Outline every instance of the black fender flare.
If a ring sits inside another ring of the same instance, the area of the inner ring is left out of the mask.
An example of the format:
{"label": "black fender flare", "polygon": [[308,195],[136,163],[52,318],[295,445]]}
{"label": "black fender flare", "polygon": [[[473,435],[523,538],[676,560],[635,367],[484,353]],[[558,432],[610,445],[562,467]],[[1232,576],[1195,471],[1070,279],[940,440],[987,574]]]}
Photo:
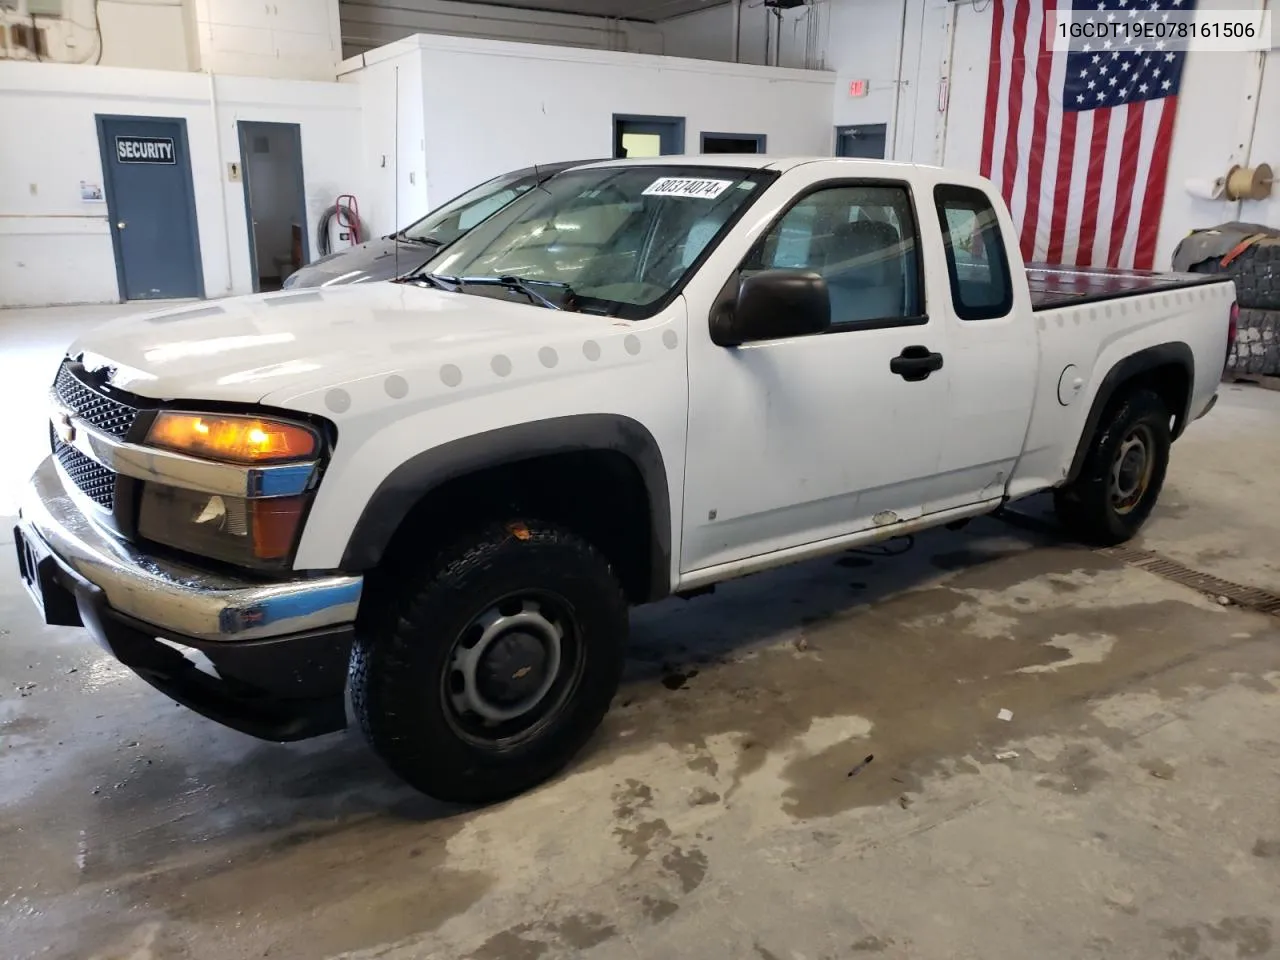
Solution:
{"label": "black fender flare", "polygon": [[1190,405],[1194,394],[1195,376],[1195,359],[1191,347],[1183,341],[1173,341],[1145,348],[1123,358],[1115,364],[1102,380],[1089,411],[1066,479],[1069,484],[1079,476],[1101,418],[1120,389],[1133,379],[1158,368],[1174,365],[1182,367],[1186,371],[1189,385],[1186,406],[1182,411],[1172,411],[1176,419],[1174,438],[1180,435],[1190,418]]}
{"label": "black fender flare", "polygon": [[670,591],[672,550],[670,492],[664,458],[655,437],[643,424],[629,417],[612,414],[581,414],[520,423],[456,439],[414,455],[384,478],[365,506],[345,548],[340,569],[357,572],[375,567],[408,513],[429,493],[446,482],[483,470],[551,454],[599,450],[621,453],[639,470],[648,498],[650,521],[650,583],[656,599]]}

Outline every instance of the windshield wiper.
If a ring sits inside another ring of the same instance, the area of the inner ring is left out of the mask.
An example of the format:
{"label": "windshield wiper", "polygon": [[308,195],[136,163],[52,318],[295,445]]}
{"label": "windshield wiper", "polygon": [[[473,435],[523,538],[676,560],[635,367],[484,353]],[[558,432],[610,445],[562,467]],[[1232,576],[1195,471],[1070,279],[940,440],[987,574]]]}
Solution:
{"label": "windshield wiper", "polygon": [[435,238],[427,237],[413,237],[409,236],[403,230],[398,233],[394,234],[392,238],[398,241],[436,247],[443,246],[443,241]]}
{"label": "windshield wiper", "polygon": [[564,305],[573,302],[575,295],[570,285],[563,282],[519,277],[514,275],[490,276],[457,276],[438,274],[423,271],[410,275],[404,280],[424,282],[435,288],[459,293],[465,286],[497,286],[524,294],[532,302],[549,309],[562,310],[567,308],[544,296],[534,288],[539,285],[553,287],[563,292]]}
{"label": "windshield wiper", "polygon": [[566,302],[573,298],[573,292],[569,284],[558,281],[527,279],[512,275],[504,275],[496,277],[482,276],[456,277],[440,277],[440,279],[456,283],[459,288],[469,285],[484,286],[498,286],[524,294],[533,302],[552,310],[564,310],[563,306],[542,295],[534,287],[538,285],[550,286],[564,291],[564,298]]}
{"label": "windshield wiper", "polygon": [[457,292],[461,286],[458,278],[431,273],[423,271],[419,271],[408,275],[402,278],[405,282],[420,282],[425,283],[435,288],[452,292]]}

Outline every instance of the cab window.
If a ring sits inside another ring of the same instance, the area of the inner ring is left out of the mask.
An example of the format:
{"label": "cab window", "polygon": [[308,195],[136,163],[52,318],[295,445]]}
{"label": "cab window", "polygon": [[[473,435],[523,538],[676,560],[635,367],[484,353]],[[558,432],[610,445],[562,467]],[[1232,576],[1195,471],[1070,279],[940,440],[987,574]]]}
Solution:
{"label": "cab window", "polygon": [[832,327],[837,328],[919,322],[923,319],[923,297],[918,254],[918,240],[910,192],[898,184],[843,184],[817,189],[798,200],[757,244],[744,265],[745,270],[786,269],[815,271],[826,281],[831,302]]}

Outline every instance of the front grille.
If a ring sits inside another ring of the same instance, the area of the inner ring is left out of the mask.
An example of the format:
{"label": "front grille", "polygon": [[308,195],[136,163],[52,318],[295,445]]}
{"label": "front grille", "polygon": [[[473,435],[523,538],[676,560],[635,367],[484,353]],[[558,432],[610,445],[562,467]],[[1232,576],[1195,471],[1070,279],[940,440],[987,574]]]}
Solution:
{"label": "front grille", "polygon": [[[80,377],[82,366],[67,359],[59,369],[53,387],[57,401],[77,418],[100,432],[122,440],[127,437],[139,414],[139,408],[107,394]],[[72,482],[88,497],[106,510],[114,509],[116,474],[59,439],[51,428],[50,433],[53,453]]]}
{"label": "front grille", "polygon": [[59,440],[54,440],[54,454],[69,477],[82,492],[96,503],[109,511],[114,508],[115,483],[116,475],[110,470],[87,457],[71,446]]}
{"label": "front grille", "polygon": [[64,363],[57,375],[54,386],[54,391],[60,402],[78,417],[98,430],[118,438],[124,438],[133,425],[138,415],[138,409],[97,391],[79,379],[72,370],[70,363]]}

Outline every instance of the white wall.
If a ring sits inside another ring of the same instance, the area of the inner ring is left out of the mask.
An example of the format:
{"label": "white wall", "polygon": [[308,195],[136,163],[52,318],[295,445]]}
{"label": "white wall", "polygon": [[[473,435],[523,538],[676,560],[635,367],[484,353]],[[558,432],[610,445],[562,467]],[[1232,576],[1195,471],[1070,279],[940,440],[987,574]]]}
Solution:
{"label": "white wall", "polygon": [[[37,23],[46,30],[48,53],[44,59],[57,63],[205,72],[298,79],[333,80],[339,60],[341,43],[337,0],[131,0],[64,0],[62,19],[38,18]],[[30,23],[20,9],[0,14],[0,23]],[[36,60],[30,52],[10,50],[9,58]]]}
{"label": "white wall", "polygon": [[362,110],[362,163],[364,171],[364,194],[358,197],[361,219],[368,225],[373,235],[385,235],[419,218],[427,209],[427,173],[425,147],[425,120],[422,52],[415,40],[405,40],[381,49],[377,62],[357,71],[345,74],[341,79],[343,83],[358,91]]}
{"label": "white wall", "polygon": [[341,55],[341,37],[337,0],[187,0],[192,3],[200,55],[200,69],[214,73],[312,80],[334,80]]}
{"label": "white wall", "polygon": [[[315,257],[314,223],[338,193],[362,193],[359,90],[343,84],[184,74],[114,68],[0,62],[0,115],[17,130],[57,130],[57,136],[23,138],[23,149],[0,148],[0,306],[115,301],[119,295],[105,205],[80,201],[79,181],[104,182],[94,116],[99,113],[186,118],[206,293],[211,297],[253,290],[242,183],[227,182],[227,163],[240,160],[236,124],[239,119],[300,123],[310,239]],[[211,81],[217,109],[211,107]]]}
{"label": "white wall", "polygon": [[[1261,94],[1258,100],[1257,120],[1254,126],[1248,162],[1255,165],[1260,162],[1268,162],[1275,171],[1280,171],[1280,115],[1280,50],[1273,50],[1265,56]],[[1241,203],[1240,219],[1280,227],[1280,182],[1273,186],[1272,196],[1265,201]],[[1280,12],[1273,10],[1273,17]]]}
{"label": "white wall", "polygon": [[[195,45],[190,0],[152,0],[140,3],[135,0],[99,0],[95,11],[95,0],[64,0],[62,19],[36,18],[37,27],[44,29],[47,48],[46,59],[64,63],[82,63],[173,70],[197,69],[199,52]],[[0,24],[32,23],[22,6],[8,11],[0,10]],[[37,59],[31,52],[10,48],[8,56],[17,59]],[[98,33],[98,23],[101,27],[101,43]]]}
{"label": "white wall", "polygon": [[564,46],[662,54],[663,50],[663,31],[655,25],[467,2],[442,0],[341,0],[340,9],[343,40],[343,56],[348,58],[420,33],[554,44]]}
{"label": "white wall", "polygon": [[[631,54],[421,35],[376,53],[400,64],[414,48],[421,63],[420,112],[424,117],[425,192],[414,190],[402,168],[400,225],[489,177],[534,163],[612,157],[613,114],[676,116],[686,118],[686,152],[698,153],[701,132],[766,134],[768,153],[829,155],[831,148],[831,74],[814,71],[784,70]],[[354,81],[381,92],[370,96],[389,102],[384,60],[365,68],[350,60]],[[402,105],[401,155],[404,166],[417,162],[416,129],[408,125],[408,104]],[[374,192],[375,232],[390,231],[384,187]],[[386,128],[385,107],[380,121],[366,122]],[[402,90],[409,74],[402,68]]]}

